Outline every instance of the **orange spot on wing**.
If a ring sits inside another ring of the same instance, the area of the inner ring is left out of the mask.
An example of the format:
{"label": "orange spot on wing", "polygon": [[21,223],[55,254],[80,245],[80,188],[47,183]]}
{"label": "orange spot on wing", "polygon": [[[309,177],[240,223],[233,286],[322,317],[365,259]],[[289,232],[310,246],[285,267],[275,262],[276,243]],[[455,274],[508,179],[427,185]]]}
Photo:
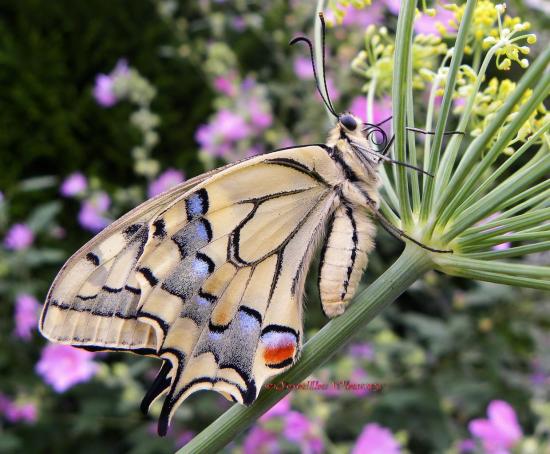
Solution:
{"label": "orange spot on wing", "polygon": [[264,360],[267,364],[277,364],[289,359],[293,357],[295,350],[294,344],[284,344],[282,345],[265,349],[263,354]]}

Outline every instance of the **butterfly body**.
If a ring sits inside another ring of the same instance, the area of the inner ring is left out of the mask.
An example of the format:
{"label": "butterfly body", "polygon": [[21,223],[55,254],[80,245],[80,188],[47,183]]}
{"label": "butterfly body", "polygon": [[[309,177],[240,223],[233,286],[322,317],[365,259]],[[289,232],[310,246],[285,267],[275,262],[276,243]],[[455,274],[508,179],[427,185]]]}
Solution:
{"label": "butterfly body", "polygon": [[285,149],[236,163],[195,178],[141,205],[108,227],[69,259],[58,275],[49,292],[40,322],[41,331],[50,340],[93,350],[120,350],[158,357],[165,361],[141,406],[145,411],[159,395],[167,393],[159,421],[159,433],[165,433],[170,419],[178,405],[193,392],[205,389],[215,390],[230,399],[245,404],[253,402],[265,381],[287,369],[297,360],[302,342],[302,298],[305,277],[313,254],[322,240],[319,286],[324,313],[332,317],[342,313],[355,292],[373,247],[374,227],[370,214],[378,207],[377,157],[360,151],[369,145],[357,118],[347,115],[352,120],[338,122],[325,145],[310,145]]}

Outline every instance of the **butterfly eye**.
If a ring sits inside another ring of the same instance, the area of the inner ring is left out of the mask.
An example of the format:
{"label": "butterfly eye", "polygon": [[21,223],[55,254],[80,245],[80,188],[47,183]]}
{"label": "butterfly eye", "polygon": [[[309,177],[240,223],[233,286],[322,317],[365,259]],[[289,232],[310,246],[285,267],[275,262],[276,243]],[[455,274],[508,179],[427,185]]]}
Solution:
{"label": "butterfly eye", "polygon": [[354,131],[357,127],[357,123],[355,119],[350,115],[344,114],[346,115],[342,115],[339,119],[340,123],[347,129],[350,131]]}

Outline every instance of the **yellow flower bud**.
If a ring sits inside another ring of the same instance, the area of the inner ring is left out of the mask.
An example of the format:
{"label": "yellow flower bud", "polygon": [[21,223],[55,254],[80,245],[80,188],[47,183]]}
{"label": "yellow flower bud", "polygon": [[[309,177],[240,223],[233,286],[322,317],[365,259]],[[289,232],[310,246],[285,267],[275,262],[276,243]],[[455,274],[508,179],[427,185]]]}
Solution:
{"label": "yellow flower bud", "polygon": [[436,14],[436,10],[433,8],[428,8],[424,10],[424,12],[427,16],[434,17]]}

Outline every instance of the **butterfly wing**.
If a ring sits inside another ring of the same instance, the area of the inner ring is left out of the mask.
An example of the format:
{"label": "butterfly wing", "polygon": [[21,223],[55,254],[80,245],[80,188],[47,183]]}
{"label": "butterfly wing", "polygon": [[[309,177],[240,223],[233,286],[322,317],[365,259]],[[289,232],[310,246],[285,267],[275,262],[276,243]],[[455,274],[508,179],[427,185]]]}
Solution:
{"label": "butterfly wing", "polygon": [[[83,346],[88,345],[90,349],[132,350],[137,353],[153,353],[154,340],[151,336],[151,329],[136,320],[136,305],[139,298],[139,290],[134,281],[128,277],[129,271],[136,262],[145,239],[144,229],[140,230],[139,226],[145,226],[153,217],[188,191],[217,172],[229,167],[229,165],[189,180],[145,202],[111,224],[80,249],[67,261],[58,274],[48,293],[39,324],[42,334],[50,340],[67,344],[75,344],[84,338]],[[96,325],[92,322],[104,321],[108,316],[110,320],[112,338],[100,338],[97,333],[83,334]],[[127,280],[122,287],[107,284],[107,276],[114,277],[124,266],[128,269],[122,272],[121,281],[127,276]],[[101,312],[105,297],[111,301],[108,312]],[[124,342],[130,337],[135,337],[136,343]],[[116,294],[107,290],[116,288],[122,289]]]}
{"label": "butterfly wing", "polygon": [[246,405],[255,399],[264,381],[290,367],[296,359],[301,345],[303,280],[318,238],[335,206],[337,195],[332,187],[341,177],[339,170],[322,146],[306,146],[275,152],[234,165],[208,177],[185,189],[148,204],[87,245],[68,262],[51,288],[42,319],[42,331],[50,339],[88,348],[121,349],[158,356],[165,360],[158,377],[144,400],[144,409],[163,392],[168,392],[160,417],[159,432],[165,433],[170,419],[177,406],[190,394],[201,389],[211,389]]}

